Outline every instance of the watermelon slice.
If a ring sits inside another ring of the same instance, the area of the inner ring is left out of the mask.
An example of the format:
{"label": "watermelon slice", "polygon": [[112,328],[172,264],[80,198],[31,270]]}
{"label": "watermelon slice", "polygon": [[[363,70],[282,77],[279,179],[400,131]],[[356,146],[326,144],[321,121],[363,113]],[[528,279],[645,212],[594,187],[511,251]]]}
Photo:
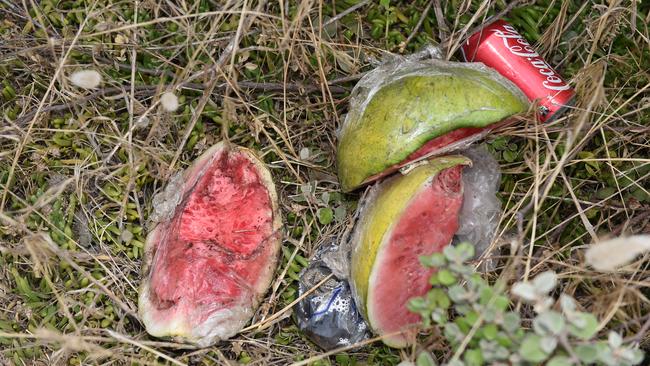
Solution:
{"label": "watermelon slice", "polygon": [[371,191],[363,204],[361,214],[351,237],[353,249],[351,263],[351,281],[357,303],[373,331],[377,334],[386,337],[382,340],[389,346],[400,348],[413,343],[416,333],[415,325],[421,322],[420,315],[408,311],[407,304],[411,298],[424,295],[431,287],[428,282],[432,271],[419,264],[419,257],[440,251],[451,242],[458,228],[458,217],[462,205],[463,191],[461,177],[463,165],[469,164],[469,159],[458,156],[450,156],[429,161],[413,169],[405,175],[394,176],[376,185]]}
{"label": "watermelon slice", "polygon": [[[527,97],[509,81],[495,71],[480,64],[476,64],[430,61],[405,66],[389,72],[380,70],[367,75],[359,83],[348,114],[339,134],[337,154],[338,175],[343,191],[350,191],[388,175],[413,162],[446,152],[479,138],[511,116],[526,110],[528,106]],[[387,72],[389,76],[376,75]]]}
{"label": "watermelon slice", "polygon": [[220,142],[211,148],[184,172],[177,200],[173,202],[170,214],[151,231],[146,242],[142,284],[139,299],[139,314],[149,334],[158,337],[170,337],[177,341],[191,343],[203,348],[235,335],[252,317],[261,298],[268,288],[277,263],[281,240],[281,222],[276,191],[269,172],[263,163],[249,150]]}

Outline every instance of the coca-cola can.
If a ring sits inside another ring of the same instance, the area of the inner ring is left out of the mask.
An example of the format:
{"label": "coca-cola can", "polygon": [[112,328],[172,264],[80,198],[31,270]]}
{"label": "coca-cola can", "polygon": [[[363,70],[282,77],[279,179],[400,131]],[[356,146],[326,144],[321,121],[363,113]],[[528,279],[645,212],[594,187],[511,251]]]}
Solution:
{"label": "coca-cola can", "polygon": [[461,50],[465,61],[472,62],[480,62],[496,70],[511,81],[522,90],[531,101],[539,100],[539,120],[544,121],[550,121],[558,117],[567,107],[572,105],[575,92],[560,76],[533,48],[530,44],[513,26],[502,20],[497,20],[474,34],[462,45]]}

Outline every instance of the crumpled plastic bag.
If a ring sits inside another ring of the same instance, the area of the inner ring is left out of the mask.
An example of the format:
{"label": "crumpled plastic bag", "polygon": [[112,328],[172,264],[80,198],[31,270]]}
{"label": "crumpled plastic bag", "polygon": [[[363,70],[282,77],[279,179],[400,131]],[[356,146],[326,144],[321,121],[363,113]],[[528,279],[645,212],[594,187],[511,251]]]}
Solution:
{"label": "crumpled plastic bag", "polygon": [[312,259],[308,267],[301,271],[299,285],[299,295],[303,294],[315,286],[329,275],[333,273],[332,277],[296,305],[294,312],[298,326],[304,334],[321,347],[327,350],[354,344],[369,338],[370,333],[366,323],[357,309],[346,276],[336,275],[336,268],[347,268],[345,252],[338,245],[329,245],[320,249]]}
{"label": "crumpled plastic bag", "polygon": [[[309,266],[300,273],[299,296],[303,295],[330,274],[335,274],[316,290],[305,297],[296,306],[294,315],[299,328],[308,338],[321,347],[327,350],[352,344],[368,339],[370,335],[369,327],[357,309],[348,281],[351,248],[344,235],[339,245],[331,244],[322,247],[311,260]],[[464,187],[462,208],[459,217],[459,228],[453,241],[454,243],[467,241],[475,244],[478,257],[487,250],[495,235],[499,222],[501,211],[501,202],[497,196],[501,175],[499,164],[483,144],[459,152],[472,160],[472,166],[464,169],[462,179]]]}

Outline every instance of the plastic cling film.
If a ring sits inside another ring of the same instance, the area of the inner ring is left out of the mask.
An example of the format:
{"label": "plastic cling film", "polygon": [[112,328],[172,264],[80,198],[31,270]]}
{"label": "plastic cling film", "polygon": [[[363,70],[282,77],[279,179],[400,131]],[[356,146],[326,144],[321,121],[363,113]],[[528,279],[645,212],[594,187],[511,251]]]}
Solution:
{"label": "plastic cling film", "polygon": [[526,97],[516,85],[491,68],[479,62],[471,63],[464,63],[445,61],[434,59],[425,60],[406,58],[401,58],[382,64],[365,75],[355,86],[351,94],[349,110],[341,128],[338,132],[339,136],[346,128],[354,127],[355,121],[359,121],[360,116],[371,99],[381,88],[402,78],[413,76],[429,76],[444,75],[451,76],[463,69],[472,70],[483,73],[525,101]]}
{"label": "plastic cling film", "polygon": [[150,219],[152,223],[156,223],[171,219],[177,207],[180,203],[182,198],[184,177],[181,173],[177,173],[172,177],[163,191],[155,195],[152,202],[153,207],[153,211]]}
{"label": "plastic cling film", "polygon": [[[493,240],[501,218],[501,202],[497,195],[501,179],[501,171],[498,163],[484,145],[477,145],[461,152],[472,161],[472,166],[465,168],[462,179],[464,186],[463,203],[459,217],[459,227],[454,242],[468,242],[475,245],[476,256],[481,256],[486,252]],[[495,265],[489,259],[485,262],[484,269],[489,270]]]}

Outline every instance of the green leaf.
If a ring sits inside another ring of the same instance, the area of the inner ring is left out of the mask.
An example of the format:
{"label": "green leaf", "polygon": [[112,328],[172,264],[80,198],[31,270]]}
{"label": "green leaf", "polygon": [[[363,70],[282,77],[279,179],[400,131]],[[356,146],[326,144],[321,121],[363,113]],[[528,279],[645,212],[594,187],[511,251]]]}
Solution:
{"label": "green leaf", "polygon": [[465,315],[473,311],[471,306],[470,306],[466,304],[457,304],[454,306],[454,310],[459,314]]}
{"label": "green leaf", "polygon": [[458,285],[451,285],[453,286],[449,287],[448,293],[449,297],[452,301],[456,303],[463,302],[467,296],[467,292],[462,286]]}
{"label": "green leaf", "polygon": [[469,325],[472,326],[477,322],[479,318],[479,314],[477,312],[473,311],[474,312],[467,313],[464,317]]}
{"label": "green leaf", "polygon": [[551,334],[552,335],[557,335],[563,332],[566,326],[565,318],[559,313],[555,311],[550,310],[542,313],[537,316],[533,322],[534,327],[536,332],[541,335]]}
{"label": "green leaf", "polygon": [[443,254],[445,255],[446,259],[450,261],[451,262],[460,262],[460,257],[459,255],[456,247],[451,245],[447,245],[443,250]]}
{"label": "green leaf", "polygon": [[497,312],[494,308],[490,307],[484,307],[482,310],[482,314],[485,322],[490,323],[496,322],[495,321],[497,317]]}
{"label": "green leaf", "polygon": [[494,295],[494,291],[491,287],[487,286],[484,286],[480,291],[480,304],[483,305],[487,305],[493,297]]}
{"label": "green leaf", "polygon": [[430,303],[435,305],[435,306],[440,308],[447,309],[450,307],[451,303],[445,291],[440,288],[431,289],[427,295]]}
{"label": "green leaf", "polygon": [[537,276],[532,280],[532,284],[535,288],[538,293],[543,294],[547,294],[552,291],[555,287],[557,283],[557,276],[555,272],[551,271],[547,271],[542,273]]}
{"label": "green leaf", "polygon": [[335,356],[336,362],[336,364],[342,366],[347,366],[352,365],[352,360],[349,355],[343,354],[339,354]]}
{"label": "green leaf", "polygon": [[465,317],[458,317],[454,319],[454,322],[462,332],[467,333],[471,328],[471,323],[470,325]]}
{"label": "green leaf", "polygon": [[431,319],[436,323],[442,325],[446,324],[448,320],[448,315],[447,311],[439,308],[438,309],[434,309],[431,313]]}
{"label": "green leaf", "polygon": [[[329,203],[330,199],[330,193],[328,192],[323,192],[321,196],[321,200],[324,205],[326,205]],[[302,152],[302,149],[300,153],[302,157],[303,150]],[[307,154],[308,156],[308,153]]]}
{"label": "green leaf", "polygon": [[[578,153],[578,157],[582,159],[595,159],[595,157],[596,157],[594,153],[589,151],[580,151],[582,152]],[[600,169],[600,165],[599,161],[587,161],[589,162],[585,162],[587,166],[588,167],[592,167],[596,169]]]}
{"label": "green leaf", "polygon": [[606,345],[604,345],[604,347],[599,349],[598,355],[599,361],[608,366],[620,366],[620,361],[618,357],[611,348],[610,348]]}
{"label": "green leaf", "polygon": [[520,329],[520,315],[514,312],[509,312],[504,315],[502,327],[509,333],[513,333],[519,329]]}
{"label": "green leaf", "polygon": [[422,311],[430,309],[429,308],[429,303],[424,298],[420,297],[416,297],[410,299],[407,305],[408,309],[412,312],[418,313]]}
{"label": "green leaf", "polygon": [[560,297],[560,303],[562,310],[565,314],[571,314],[575,312],[576,310],[576,305],[575,301],[571,296],[564,294],[563,293]]}
{"label": "green leaf", "polygon": [[613,348],[618,348],[622,346],[623,340],[621,336],[617,332],[611,331],[608,335],[608,344]]}
{"label": "green leaf", "polygon": [[446,265],[447,261],[444,254],[440,253],[435,253],[429,256],[420,256],[419,259],[421,264],[427,267],[436,268],[442,267]]}
{"label": "green leaf", "polygon": [[628,361],[631,365],[635,365],[639,364],[644,361],[644,352],[639,349],[635,348],[628,348],[621,351],[621,357]]}
{"label": "green leaf", "polygon": [[511,293],[516,296],[524,300],[529,301],[534,301],[537,299],[538,295],[535,288],[532,284],[525,282],[516,282],[512,287]]}
{"label": "green leaf", "polygon": [[548,366],[569,366],[573,365],[573,363],[570,358],[569,358],[565,356],[555,356],[545,365]]}
{"label": "green leaf", "polygon": [[488,324],[483,327],[483,335],[485,339],[489,340],[493,340],[496,338],[498,331],[498,327],[494,324]]}
{"label": "green leaf", "polygon": [[476,271],[470,266],[465,264],[453,263],[449,263],[448,268],[454,273],[462,275],[464,277],[469,277]]}
{"label": "green leaf", "polygon": [[416,365],[419,366],[437,366],[437,364],[429,352],[423,351],[418,356],[416,360]]}
{"label": "green leaf", "polygon": [[480,366],[484,365],[484,361],[482,353],[480,349],[470,349],[464,352],[464,361],[466,365],[471,366]]}
{"label": "green leaf", "polygon": [[324,207],[317,210],[317,216],[319,221],[322,225],[326,225],[332,222],[334,217],[334,213],[332,209],[328,207]]}
{"label": "green leaf", "polygon": [[475,253],[475,249],[473,245],[469,243],[465,242],[461,243],[456,246],[457,252],[461,262],[467,261],[473,257]]}
{"label": "green leaf", "polygon": [[469,288],[473,291],[479,292],[480,289],[486,286],[488,286],[486,282],[482,279],[481,275],[477,273],[473,273],[467,279]]}
{"label": "green leaf", "polygon": [[491,142],[491,144],[494,148],[498,150],[502,150],[506,148],[507,146],[507,142],[505,137],[498,137]]}
{"label": "green leaf", "polygon": [[569,330],[570,334],[582,340],[589,340],[597,333],[598,329],[598,321],[593,314],[587,313],[578,312],[572,316],[570,320],[572,322],[569,326]]}
{"label": "green leaf", "polygon": [[444,286],[449,286],[456,283],[457,279],[456,278],[452,272],[446,269],[445,269],[438,271],[437,276],[439,283],[443,285]]}
{"label": "green leaf", "polygon": [[515,161],[517,157],[518,153],[516,151],[506,150],[504,151],[503,152],[503,157],[506,162],[511,163]]}
{"label": "green leaf", "polygon": [[540,346],[543,351],[550,355],[556,348],[557,346],[558,340],[556,337],[552,336],[544,336],[540,341]]}
{"label": "green leaf", "polygon": [[510,355],[510,351],[506,348],[502,346],[498,343],[493,341],[489,341],[485,339],[480,339],[479,344],[483,357],[488,364],[492,364],[495,360],[503,360],[507,359]]}
{"label": "green leaf", "polygon": [[344,205],[340,205],[336,207],[335,206],[334,213],[335,219],[339,222],[341,222],[345,220],[346,214],[346,208]]}
{"label": "green leaf", "polygon": [[639,201],[642,202],[648,202],[649,199],[650,201],[650,194],[648,194],[645,190],[638,187],[637,187],[631,190],[632,195]]}
{"label": "green leaf", "polygon": [[542,337],[536,334],[529,334],[523,341],[521,345],[518,353],[524,360],[535,363],[540,363],[548,358],[548,353],[543,350],[541,345],[542,341]]}
{"label": "green leaf", "polygon": [[390,6],[390,0],[380,0],[379,3],[384,9],[388,10]]}
{"label": "green leaf", "polygon": [[429,284],[433,286],[439,286],[440,284],[439,278],[437,274],[438,273],[434,273],[429,279]]}
{"label": "green leaf", "polygon": [[447,340],[453,345],[459,343],[464,339],[465,335],[456,323],[447,323],[444,328],[444,335]]}
{"label": "green leaf", "polygon": [[585,364],[591,364],[595,362],[598,358],[599,350],[597,346],[589,344],[585,344],[583,345],[579,345],[574,348],[575,353],[581,361]]}
{"label": "green leaf", "polygon": [[505,296],[501,295],[498,295],[494,301],[493,305],[496,310],[501,311],[501,312],[506,310],[510,304],[510,300]]}
{"label": "green leaf", "polygon": [[512,345],[515,338],[503,332],[499,332],[497,335],[496,342],[500,345],[504,347],[508,348]]}
{"label": "green leaf", "polygon": [[616,188],[612,187],[605,187],[603,188],[598,190],[595,195],[597,199],[605,199],[613,195],[617,192]]}

